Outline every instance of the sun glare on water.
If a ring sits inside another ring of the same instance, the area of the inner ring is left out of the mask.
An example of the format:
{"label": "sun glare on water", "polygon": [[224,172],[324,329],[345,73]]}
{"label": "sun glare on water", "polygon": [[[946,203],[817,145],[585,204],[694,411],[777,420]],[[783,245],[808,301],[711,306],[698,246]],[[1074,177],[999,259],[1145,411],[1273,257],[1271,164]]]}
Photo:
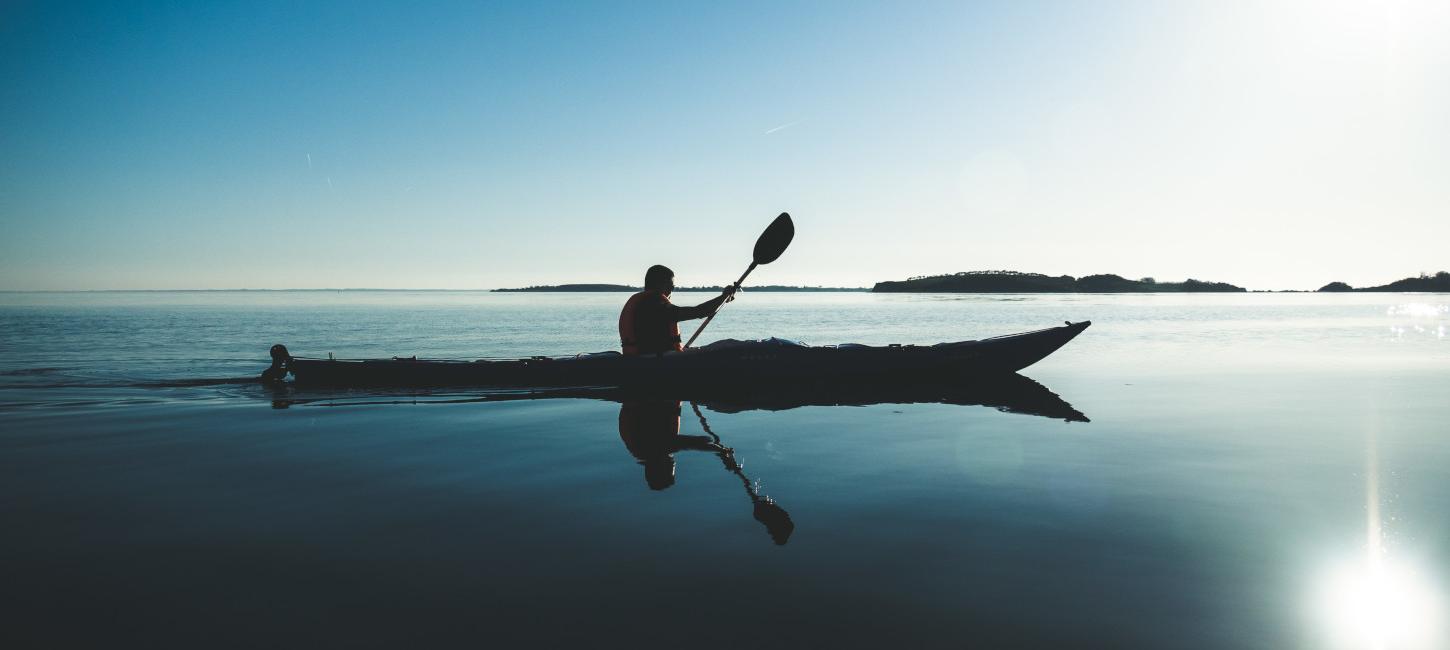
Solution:
{"label": "sun glare on water", "polygon": [[1377,650],[1424,650],[1443,649],[1450,640],[1443,632],[1445,602],[1424,567],[1393,554],[1386,547],[1380,507],[1380,474],[1377,437],[1371,432],[1366,447],[1366,542],[1363,555],[1356,561],[1346,561],[1326,571],[1315,593],[1318,627],[1327,635],[1331,648]]}
{"label": "sun glare on water", "polygon": [[1440,630],[1443,604],[1432,586],[1415,569],[1382,559],[1350,564],[1331,571],[1322,588],[1320,614],[1335,648],[1360,648],[1378,650],[1443,648],[1444,637]]}
{"label": "sun glare on water", "polygon": [[1414,303],[1405,303],[1389,306],[1386,310],[1386,316],[1397,317],[1435,318],[1450,315],[1450,305],[1440,304]]}

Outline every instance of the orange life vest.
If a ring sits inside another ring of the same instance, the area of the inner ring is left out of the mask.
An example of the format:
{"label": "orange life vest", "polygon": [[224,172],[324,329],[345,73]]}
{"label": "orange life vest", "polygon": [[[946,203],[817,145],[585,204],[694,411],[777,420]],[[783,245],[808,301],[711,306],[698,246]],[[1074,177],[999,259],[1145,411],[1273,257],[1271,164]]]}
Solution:
{"label": "orange life vest", "polygon": [[[622,309],[619,320],[619,329],[623,355],[651,354],[682,350],[682,339],[677,322],[667,318],[638,318],[638,309],[648,301],[656,301],[668,304],[668,298],[656,291],[642,291],[631,296]],[[667,312],[661,309],[658,316],[665,316]]]}

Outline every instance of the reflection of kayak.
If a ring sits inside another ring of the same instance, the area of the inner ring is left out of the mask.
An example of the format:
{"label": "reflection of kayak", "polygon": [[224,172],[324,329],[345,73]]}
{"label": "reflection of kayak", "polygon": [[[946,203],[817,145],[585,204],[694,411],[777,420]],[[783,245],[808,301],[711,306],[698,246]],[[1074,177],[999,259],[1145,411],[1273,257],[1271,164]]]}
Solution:
{"label": "reflection of kayak", "polygon": [[504,386],[519,387],[664,385],[758,382],[812,382],[831,379],[965,378],[1009,374],[1031,365],[1061,347],[1091,324],[1086,321],[1042,330],[978,340],[924,346],[908,345],[879,346],[849,345],[811,347],[777,339],[749,342],[727,341],[676,353],[626,357],[613,352],[565,357],[535,357],[526,359],[465,361],[404,359],[354,360],[314,359],[284,356],[285,366],[300,384],[343,386]]}
{"label": "reflection of kayak", "polygon": [[482,390],[383,388],[366,389],[273,385],[268,391],[276,409],[298,405],[338,406],[399,403],[418,404],[447,404],[558,399],[589,399],[622,403],[648,401],[691,402],[720,413],[736,413],[748,411],[779,411],[810,406],[865,406],[883,404],[940,404],[989,407],[1007,413],[1031,415],[1074,422],[1087,422],[1089,418],[1049,389],[1022,375],[1013,373],[963,379],[931,379],[885,382],[872,379],[843,379],[796,383],[726,384],[614,387],[563,387],[526,389],[487,388]]}
{"label": "reflection of kayak", "polygon": [[910,404],[927,403],[991,407],[1003,412],[1038,416],[1087,423],[1088,418],[1046,387],[1027,377],[1013,373],[955,381],[933,380],[898,382],[831,381],[782,390],[778,387],[742,387],[738,390],[705,392],[691,399],[716,412],[733,413],[754,410],[780,411],[806,406],[863,406],[879,404]]}

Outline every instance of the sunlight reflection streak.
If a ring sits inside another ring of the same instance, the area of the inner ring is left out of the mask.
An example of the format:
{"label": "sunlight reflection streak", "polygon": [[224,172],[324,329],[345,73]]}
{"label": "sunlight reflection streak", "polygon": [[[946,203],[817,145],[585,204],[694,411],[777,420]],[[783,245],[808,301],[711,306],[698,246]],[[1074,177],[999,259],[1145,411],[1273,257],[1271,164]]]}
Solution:
{"label": "sunlight reflection streak", "polygon": [[1319,591],[1321,614],[1334,647],[1380,650],[1401,649],[1428,649],[1441,647],[1441,599],[1421,568],[1388,554],[1382,517],[1379,446],[1377,427],[1371,427],[1366,439],[1365,491],[1366,495],[1366,534],[1365,555],[1361,562],[1348,562],[1328,572],[1323,588]]}

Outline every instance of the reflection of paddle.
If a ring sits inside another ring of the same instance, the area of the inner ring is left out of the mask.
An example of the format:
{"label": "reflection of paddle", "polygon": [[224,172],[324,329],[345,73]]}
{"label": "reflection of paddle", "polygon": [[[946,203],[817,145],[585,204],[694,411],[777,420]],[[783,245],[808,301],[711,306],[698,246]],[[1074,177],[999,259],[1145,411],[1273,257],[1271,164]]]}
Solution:
{"label": "reflection of paddle", "polygon": [[773,541],[778,545],[785,545],[794,529],[794,525],[788,513],[770,497],[759,493],[758,486],[745,475],[742,468],[733,455],[733,450],[723,445],[719,436],[712,431],[698,405],[691,401],[692,408],[699,419],[703,430],[710,436],[721,449],[717,453],[727,469],[740,478],[753,504],[753,517],[765,526]]}
{"label": "reflection of paddle", "polygon": [[[758,265],[771,263],[781,255],[792,241],[794,233],[794,226],[789,214],[782,212],[759,237],[754,247],[752,263],[734,285],[738,288]],[[683,347],[688,349],[713,318],[715,314],[710,314]]]}

